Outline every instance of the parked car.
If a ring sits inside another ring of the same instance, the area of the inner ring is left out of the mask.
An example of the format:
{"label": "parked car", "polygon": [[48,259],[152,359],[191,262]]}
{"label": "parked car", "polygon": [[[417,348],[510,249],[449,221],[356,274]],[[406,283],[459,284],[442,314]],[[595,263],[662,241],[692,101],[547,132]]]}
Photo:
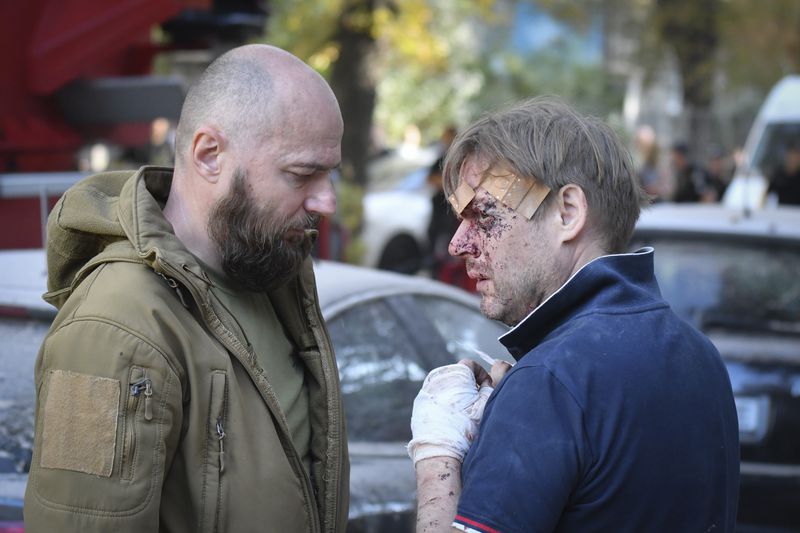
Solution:
{"label": "parked car", "polygon": [[377,160],[370,166],[370,185],[364,197],[363,229],[361,235],[364,246],[364,256],[361,263],[365,266],[409,274],[417,273],[423,267],[428,245],[427,229],[431,218],[431,199],[434,192],[427,184],[428,169],[438,156],[435,148],[426,148],[411,154],[392,153]]}
{"label": "parked car", "polygon": [[737,531],[796,531],[800,531],[800,353],[800,208],[788,207],[748,211],[716,205],[658,204],[643,212],[631,244],[634,249],[644,245],[654,245],[656,274],[664,297],[678,314],[707,334],[723,357],[731,380],[738,414],[741,451],[741,488]]}
{"label": "parked car", "polygon": [[[480,315],[476,296],[432,280],[323,261],[315,265],[320,302],[336,351],[345,406],[351,461],[351,498],[349,530],[353,533],[379,531],[411,532],[415,518],[415,477],[404,446],[411,437],[409,424],[413,400],[428,370],[472,355],[470,347],[492,354],[508,354],[497,339],[507,328]],[[56,312],[40,298],[46,283],[45,259],[42,250],[0,252],[0,437],[0,521],[16,521],[4,527],[22,528],[22,501],[31,457],[34,405],[33,366],[40,345]]]}
{"label": "parked car", "polygon": [[432,212],[431,203],[432,192],[424,186],[416,190],[391,190],[367,193],[364,197],[364,223],[361,237],[365,245],[365,251],[362,263],[366,266],[408,274],[415,274],[423,267],[428,245],[427,231]]}
{"label": "parked car", "polygon": [[790,143],[800,141],[800,75],[785,76],[774,86],[763,103],[748,134],[743,153],[744,161],[736,170],[723,198],[724,203],[732,207],[758,208],[772,201],[768,199],[767,191],[770,178],[776,169],[782,164],[784,153]]}

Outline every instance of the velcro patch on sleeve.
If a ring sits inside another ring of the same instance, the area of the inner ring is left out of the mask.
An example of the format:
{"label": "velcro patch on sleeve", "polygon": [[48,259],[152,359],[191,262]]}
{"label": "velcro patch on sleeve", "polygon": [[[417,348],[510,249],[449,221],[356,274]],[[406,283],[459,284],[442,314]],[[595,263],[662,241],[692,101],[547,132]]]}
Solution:
{"label": "velcro patch on sleeve", "polygon": [[40,465],[44,468],[63,469],[101,476],[110,477],[114,461],[120,394],[120,384],[119,380],[61,370],[52,370],[49,374],[47,394],[44,406]]}

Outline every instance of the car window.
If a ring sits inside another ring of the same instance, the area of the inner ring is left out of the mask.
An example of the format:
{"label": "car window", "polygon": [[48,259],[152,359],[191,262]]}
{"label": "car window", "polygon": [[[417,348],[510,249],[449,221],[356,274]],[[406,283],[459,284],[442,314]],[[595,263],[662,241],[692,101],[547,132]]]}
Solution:
{"label": "car window", "polygon": [[20,318],[12,318],[0,316],[0,393],[0,473],[20,473],[29,471],[33,437],[33,423],[35,404],[35,395],[33,377],[35,360],[40,346],[49,326],[49,322]]}
{"label": "car window", "polygon": [[800,123],[793,122],[791,123],[780,123],[770,124],[765,128],[763,136],[753,156],[753,167],[758,168],[764,176],[769,177],[783,164],[784,154],[790,142],[800,137]]}
{"label": "car window", "polygon": [[453,355],[452,360],[458,360],[464,358],[476,359],[473,350],[477,349],[497,359],[513,360],[507,351],[497,339],[503,334],[508,331],[507,327],[482,315],[478,309],[469,307],[458,302],[429,296],[419,295],[416,299],[425,314],[445,341],[447,351]]}
{"label": "car window", "polygon": [[494,355],[498,352],[496,337],[506,330],[502,326],[483,317],[478,310],[439,296],[400,294],[357,304],[328,320],[328,327],[336,353],[350,439],[356,441],[408,441],[411,437],[409,423],[414,399],[427,373],[433,368],[455,362],[462,357],[473,356],[466,347],[477,348]]}
{"label": "car window", "polygon": [[800,279],[797,268],[800,263],[800,249],[787,247],[750,245],[745,243],[682,240],[672,237],[647,240],[655,249],[656,275],[664,297],[678,314],[702,328],[717,326],[754,329],[767,331],[800,333]]}
{"label": "car window", "polygon": [[383,298],[355,305],[328,321],[328,327],[336,354],[339,369],[349,437],[354,440],[375,441],[402,441],[410,439],[410,427],[411,403],[429,369],[410,333]]}

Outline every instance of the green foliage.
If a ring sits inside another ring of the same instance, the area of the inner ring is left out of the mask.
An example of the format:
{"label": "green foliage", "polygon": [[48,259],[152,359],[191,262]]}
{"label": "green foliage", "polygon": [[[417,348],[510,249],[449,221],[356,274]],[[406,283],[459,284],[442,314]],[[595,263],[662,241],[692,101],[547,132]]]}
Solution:
{"label": "green foliage", "polygon": [[622,107],[623,91],[614,85],[613,80],[600,63],[569,63],[563,60],[569,54],[559,43],[545,50],[525,56],[499,52],[495,54],[491,69],[485,73],[486,81],[480,95],[478,107],[486,109],[493,108],[521,98],[542,95],[557,95],[583,111],[598,116],[606,117],[615,110]]}
{"label": "green foliage", "polygon": [[[271,13],[264,40],[291,51],[329,78],[340,56],[339,29],[356,28],[370,32],[376,43],[367,66],[378,93],[373,122],[391,146],[401,140],[409,125],[421,129],[424,143],[434,141],[448,125],[464,126],[485,110],[522,98],[542,94],[556,94],[582,110],[608,119],[621,109],[623,94],[622,82],[609,74],[604,59],[576,61],[569,40],[562,40],[534,53],[521,53],[508,47],[516,7],[527,0],[270,0]],[[728,84],[727,91],[742,86],[765,93],[783,74],[800,71],[800,4],[797,0],[771,0],[757,3],[750,0],[538,0],[534,3],[577,33],[590,30],[599,18],[605,31],[612,27],[635,46],[626,59],[628,67],[653,72],[668,56],[677,57],[684,79],[684,92],[690,100],[695,93],[699,104],[708,105],[712,78]],[[340,213],[353,235],[360,227],[362,190],[344,182],[340,187]],[[360,248],[357,240],[351,251],[357,257]]]}
{"label": "green foliage", "polygon": [[800,72],[800,3],[795,0],[771,0],[764,2],[752,2],[748,0],[728,0],[723,11],[719,14],[721,39],[725,45],[719,57],[719,64],[734,85],[755,87],[765,92],[778,80],[788,74]]}
{"label": "green foliage", "polygon": [[337,192],[337,202],[343,213],[340,217],[341,223],[351,232],[357,232],[362,219],[363,211],[363,200],[364,192],[362,188],[349,182],[343,181],[339,181],[336,186]]}
{"label": "green foliage", "polygon": [[[508,35],[512,26],[517,0],[270,0],[271,11],[265,41],[288,50],[304,60],[329,79],[340,56],[339,28],[350,27],[371,32],[376,44],[368,66],[376,84],[377,102],[374,114],[375,125],[390,145],[398,143],[410,125],[420,129],[424,143],[435,141],[448,126],[464,126],[486,109],[514,100],[543,93],[557,94],[585,109],[603,115],[620,103],[621,96],[609,93],[609,85],[600,65],[583,65],[564,60],[570,52],[568,42],[543,53],[521,56],[508,51]],[[352,235],[357,236],[361,222],[362,189],[344,180],[339,185],[339,216]],[[560,14],[573,18],[576,28],[583,30],[589,21],[581,9],[570,8],[570,3],[562,0],[550,0]],[[357,262],[363,252],[363,245],[355,236],[347,250],[349,261]],[[345,116],[346,124],[354,124]]]}
{"label": "green foliage", "polygon": [[336,186],[337,193],[338,215],[339,221],[347,231],[350,237],[345,253],[345,262],[357,264],[360,263],[364,253],[364,245],[362,240],[358,237],[363,218],[363,200],[364,192],[362,188],[348,181],[340,180]]}
{"label": "green foliage", "polygon": [[714,139],[729,145],[741,143],[760,102],[774,83],[787,74],[800,72],[800,3],[795,0],[770,0],[762,2],[741,0],[539,0],[538,4],[547,8],[552,15],[577,26],[584,24],[579,13],[561,9],[566,4],[586,10],[600,9],[604,16],[607,38],[619,37],[630,43],[623,60],[629,73],[633,68],[646,75],[644,81],[647,85],[664,76],[665,66],[677,65],[683,92],[683,116],[688,130],[685,134],[692,145],[701,148]]}
{"label": "green foliage", "polygon": [[602,0],[585,0],[581,1],[569,0],[538,0],[536,3],[538,7],[550,13],[553,17],[567,22],[574,27],[579,29],[588,27],[591,22],[591,14],[596,12],[596,8],[602,3]]}
{"label": "green foliage", "polygon": [[[495,0],[402,0],[395,2],[377,2],[371,14],[356,10],[349,23],[369,26],[377,42],[377,54],[371,68],[377,81],[378,102],[375,117],[378,126],[393,143],[399,141],[410,124],[422,129],[426,141],[434,140],[447,125],[467,121],[472,118],[468,103],[478,95],[481,84],[480,68],[475,60],[478,43],[470,26],[496,23]],[[363,5],[360,0],[273,0],[265,41],[288,50],[306,61],[327,77],[340,54],[335,32],[338,22],[346,10]]]}
{"label": "green foliage", "polygon": [[[620,104],[621,95],[601,65],[582,65],[564,61],[565,48],[560,45],[531,56],[514,55],[503,38],[509,30],[515,5],[525,0],[378,0],[372,13],[355,10],[351,24],[368,25],[379,44],[375,63],[378,97],[375,121],[391,141],[399,141],[409,124],[421,128],[425,140],[434,140],[448,124],[464,124],[484,109],[532,94],[555,93],[583,108],[603,115]],[[701,16],[713,16],[712,25],[718,35],[712,64],[697,65],[699,77],[721,71],[732,86],[745,86],[765,91],[785,74],[800,71],[800,3],[795,0],[771,0],[765,3],[748,0],[701,1],[687,0],[538,0],[535,4],[577,31],[586,30],[597,12],[609,17],[624,16],[632,22],[624,30],[638,45],[633,59],[648,71],[661,62],[669,49],[692,53],[678,30]],[[338,57],[335,28],[346,8],[365,4],[357,0],[272,0],[266,40],[293,52],[327,76]],[[707,5],[713,9],[703,15],[702,6]]]}
{"label": "green foliage", "polygon": [[698,43],[694,41],[713,38],[714,55],[710,64],[700,66],[700,73],[708,77],[721,73],[732,87],[744,87],[766,90],[786,74],[800,72],[800,3],[795,0],[771,0],[760,2],[749,0],[538,0],[537,4],[559,19],[578,27],[586,24],[585,14],[601,6],[605,13],[611,16],[623,16],[631,22],[625,27],[626,37],[632,38],[638,45],[634,59],[638,66],[650,70],[659,66],[667,53],[689,56],[697,54]]}
{"label": "green foliage", "polygon": [[338,58],[338,49],[333,39],[338,19],[345,5],[345,0],[270,0],[270,14],[266,31],[266,42],[284,48],[307,62],[324,74],[328,73],[331,65]]}
{"label": "green foliage", "polygon": [[[426,141],[433,141],[446,126],[453,124],[463,126],[487,109],[526,97],[541,94],[557,94],[581,108],[603,116],[621,105],[622,91],[616,91],[599,62],[584,64],[573,60],[572,43],[565,40],[545,51],[526,55],[510,49],[508,37],[512,27],[517,2],[508,1],[486,2],[480,11],[468,16],[463,8],[453,9],[453,2],[427,2],[430,16],[426,20],[436,39],[436,46],[427,47],[440,52],[427,58],[405,54],[403,48],[386,47],[382,49],[383,63],[376,120],[390,139],[399,140],[409,123],[419,127]],[[589,18],[584,10],[578,10],[580,17],[575,20],[575,32],[586,30]],[[555,2],[564,5],[564,13],[569,12],[569,2]],[[406,33],[400,26],[393,31],[401,35]],[[423,42],[414,35],[413,42]]]}

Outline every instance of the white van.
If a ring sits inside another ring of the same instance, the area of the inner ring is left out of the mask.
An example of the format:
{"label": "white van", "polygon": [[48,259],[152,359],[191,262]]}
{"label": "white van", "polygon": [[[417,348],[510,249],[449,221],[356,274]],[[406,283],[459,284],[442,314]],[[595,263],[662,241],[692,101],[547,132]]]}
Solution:
{"label": "white van", "polygon": [[785,148],[791,140],[800,140],[800,75],[785,76],[773,87],[763,104],[749,132],[744,149],[744,160],[741,166],[736,169],[734,176],[724,195],[723,204],[733,207],[759,208],[774,202],[774,198],[768,198],[767,191],[770,176],[781,165]]}

